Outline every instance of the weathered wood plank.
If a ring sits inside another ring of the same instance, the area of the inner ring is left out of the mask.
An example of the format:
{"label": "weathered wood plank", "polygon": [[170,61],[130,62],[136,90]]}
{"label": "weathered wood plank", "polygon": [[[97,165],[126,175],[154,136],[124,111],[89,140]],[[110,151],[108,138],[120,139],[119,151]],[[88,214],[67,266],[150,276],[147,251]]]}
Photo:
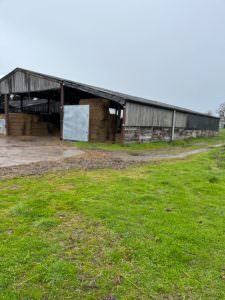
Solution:
{"label": "weathered wood plank", "polygon": [[126,126],[143,126],[148,127],[146,126],[161,127],[171,127],[172,123],[173,111],[149,106],[141,105],[133,103],[128,102],[126,105]]}
{"label": "weathered wood plank", "polygon": [[58,82],[37,76],[18,70],[16,72],[11,74],[12,75],[8,77],[1,81],[0,82],[0,93],[2,94],[15,93],[27,93],[35,91],[42,91],[54,89],[58,89],[60,88],[60,84]]}

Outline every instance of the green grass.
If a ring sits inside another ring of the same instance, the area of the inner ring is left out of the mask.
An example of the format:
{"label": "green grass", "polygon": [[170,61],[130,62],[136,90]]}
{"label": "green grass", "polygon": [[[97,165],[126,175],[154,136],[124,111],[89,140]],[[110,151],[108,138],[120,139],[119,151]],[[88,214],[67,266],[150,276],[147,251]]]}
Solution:
{"label": "green grass", "polygon": [[29,178],[21,178],[0,182],[1,199],[0,204],[0,299],[144,299],[225,299],[225,176],[225,150],[217,149],[209,153],[191,157],[187,160],[172,161],[119,170],[70,171]]}
{"label": "green grass", "polygon": [[208,138],[192,138],[184,140],[179,140],[171,142],[155,142],[145,143],[123,144],[98,143],[84,142],[76,142],[72,144],[82,149],[102,150],[109,151],[144,151],[148,150],[171,149],[184,149],[188,148],[193,149],[201,147],[209,146],[218,143],[225,143],[225,130],[221,130],[217,136]]}

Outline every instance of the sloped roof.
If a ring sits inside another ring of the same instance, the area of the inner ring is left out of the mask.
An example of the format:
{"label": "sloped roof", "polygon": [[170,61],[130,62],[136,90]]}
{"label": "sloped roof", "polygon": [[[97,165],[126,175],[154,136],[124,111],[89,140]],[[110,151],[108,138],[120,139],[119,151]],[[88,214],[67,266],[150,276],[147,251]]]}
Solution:
{"label": "sloped roof", "polygon": [[11,72],[6,75],[0,79],[0,84],[4,80],[8,78],[18,71],[40,77],[47,80],[56,82],[65,86],[69,87],[95,95],[95,96],[118,102],[122,105],[127,102],[131,102],[139,104],[152,106],[171,110],[175,110],[181,112],[194,114],[216,118],[215,116],[211,116],[198,112],[188,109],[176,106],[161,102],[147,99],[122,93],[110,90],[81,83],[57,77],[50,75],[40,73],[21,68],[16,68]]}

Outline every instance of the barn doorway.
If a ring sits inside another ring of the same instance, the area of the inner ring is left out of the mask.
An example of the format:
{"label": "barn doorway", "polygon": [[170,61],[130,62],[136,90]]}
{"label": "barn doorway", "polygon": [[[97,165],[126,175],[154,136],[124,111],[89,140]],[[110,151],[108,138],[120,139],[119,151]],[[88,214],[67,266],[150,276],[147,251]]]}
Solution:
{"label": "barn doorway", "polygon": [[36,94],[38,93],[28,94],[10,95],[8,107],[9,112],[8,117],[8,134],[11,136],[60,136],[60,110],[59,97],[54,96],[58,93],[52,91],[51,93],[45,93],[47,92]]}

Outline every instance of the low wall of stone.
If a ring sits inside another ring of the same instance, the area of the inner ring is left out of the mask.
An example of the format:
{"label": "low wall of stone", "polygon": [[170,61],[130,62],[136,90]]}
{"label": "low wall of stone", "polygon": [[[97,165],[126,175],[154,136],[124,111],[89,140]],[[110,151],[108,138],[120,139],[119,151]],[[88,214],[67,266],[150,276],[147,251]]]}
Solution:
{"label": "low wall of stone", "polygon": [[[123,135],[124,139],[124,143],[142,143],[156,141],[170,141],[171,139],[172,132],[172,128],[162,127],[131,127],[125,126],[124,129]],[[174,134],[174,138],[175,140],[191,138],[202,137],[209,137],[216,136],[218,132],[217,131],[207,130],[192,130],[181,128],[176,128]]]}
{"label": "low wall of stone", "polygon": [[218,131],[212,130],[198,130],[182,129],[178,129],[178,127],[175,131],[175,139],[184,139],[189,138],[206,137],[212,137],[217,135],[218,133]]}

